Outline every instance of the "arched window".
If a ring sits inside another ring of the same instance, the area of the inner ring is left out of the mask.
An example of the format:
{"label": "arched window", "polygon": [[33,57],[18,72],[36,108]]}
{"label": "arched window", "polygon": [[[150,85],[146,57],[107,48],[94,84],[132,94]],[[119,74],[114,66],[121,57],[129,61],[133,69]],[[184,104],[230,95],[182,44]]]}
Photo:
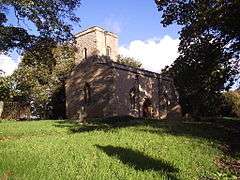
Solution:
{"label": "arched window", "polygon": [[85,103],[87,103],[91,102],[91,88],[89,83],[85,83],[84,90],[84,99]]}
{"label": "arched window", "polygon": [[143,113],[143,117],[152,117],[153,113],[152,102],[149,98],[145,98],[142,108]]}
{"label": "arched window", "polygon": [[85,60],[87,57],[87,48],[84,48],[83,53]]}
{"label": "arched window", "polygon": [[110,57],[111,55],[111,49],[108,45],[106,51],[106,55]]}
{"label": "arched window", "polygon": [[135,87],[134,87],[132,88],[131,88],[129,92],[130,100],[131,109],[135,109],[136,107],[136,101],[137,95],[137,91]]}
{"label": "arched window", "polygon": [[168,108],[168,100],[169,102],[168,97],[166,93],[162,93],[164,94],[161,94],[160,99],[160,106],[161,110],[166,111]]}

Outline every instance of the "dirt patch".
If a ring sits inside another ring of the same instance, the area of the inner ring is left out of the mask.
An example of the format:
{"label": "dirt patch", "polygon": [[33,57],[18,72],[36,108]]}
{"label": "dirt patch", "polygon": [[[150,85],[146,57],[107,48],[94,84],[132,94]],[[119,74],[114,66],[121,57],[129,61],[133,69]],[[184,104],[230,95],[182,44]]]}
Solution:
{"label": "dirt patch", "polygon": [[0,180],[6,180],[11,179],[9,178],[14,175],[13,174],[11,171],[6,171],[1,177],[0,175]]}
{"label": "dirt patch", "polygon": [[223,170],[227,170],[234,174],[235,175],[239,178],[240,178],[240,160],[233,159],[231,158],[232,159],[225,157],[220,157],[216,158],[215,162],[218,166],[219,168]]}
{"label": "dirt patch", "polygon": [[0,142],[3,141],[14,140],[16,138],[4,136],[2,137],[0,137]]}

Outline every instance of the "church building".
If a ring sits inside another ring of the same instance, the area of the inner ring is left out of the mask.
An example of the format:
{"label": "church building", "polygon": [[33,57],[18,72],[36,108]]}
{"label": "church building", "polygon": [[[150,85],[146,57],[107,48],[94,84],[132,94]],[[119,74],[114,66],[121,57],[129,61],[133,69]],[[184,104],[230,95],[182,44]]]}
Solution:
{"label": "church building", "polygon": [[118,35],[95,26],[88,29],[75,35],[77,51],[76,56],[76,65],[66,81],[65,89],[66,91],[66,111],[68,119],[78,119],[82,116],[93,118],[98,117],[126,116],[160,118],[173,117],[180,116],[181,112],[178,103],[178,95],[174,87],[173,80],[160,74],[146,70],[129,66],[116,62],[118,53]]}

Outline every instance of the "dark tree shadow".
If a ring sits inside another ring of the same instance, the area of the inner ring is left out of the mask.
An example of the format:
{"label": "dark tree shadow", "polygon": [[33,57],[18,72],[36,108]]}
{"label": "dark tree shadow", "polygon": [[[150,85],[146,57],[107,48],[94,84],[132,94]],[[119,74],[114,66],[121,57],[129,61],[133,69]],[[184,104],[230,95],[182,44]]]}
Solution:
{"label": "dark tree shadow", "polygon": [[198,138],[203,138],[212,141],[216,141],[220,143],[220,149],[225,153],[230,156],[234,157],[240,153],[240,121],[236,120],[232,120],[214,119],[215,120],[202,121],[198,122],[192,121],[182,121],[168,122],[168,121],[156,123],[150,123],[152,128],[153,129],[141,129],[141,131],[146,131],[152,133],[161,134],[165,133],[177,136],[182,136]]}
{"label": "dark tree shadow", "polygon": [[120,147],[116,147],[109,145],[110,146],[105,146],[95,145],[96,147],[108,155],[108,156],[118,158],[122,163],[127,165],[136,170],[145,171],[151,170],[160,172],[164,175],[170,179],[177,179],[176,175],[179,171],[179,169],[173,166],[173,165],[166,161],[162,160],[157,160],[153,158],[146,155],[139,151],[135,151],[131,149],[127,148]]}
{"label": "dark tree shadow", "polygon": [[240,120],[224,119],[208,119],[203,121],[183,120],[161,120],[145,119],[129,117],[112,117],[110,118],[100,118],[88,120],[87,124],[81,124],[74,122],[70,123],[69,121],[64,122],[60,121],[56,122],[55,126],[58,127],[69,128],[70,133],[78,133],[96,131],[112,131],[117,130],[121,128],[134,127],[141,126],[141,128],[135,130],[137,131],[143,131],[162,135],[161,134],[165,133],[177,136],[186,136],[198,138],[204,138],[211,141],[217,141],[220,143],[221,147],[220,147],[223,152],[234,157],[240,153]]}
{"label": "dark tree shadow", "polygon": [[58,122],[53,126],[58,127],[63,127],[61,128],[69,127],[70,132],[73,133],[79,133],[95,131],[108,131],[115,130],[115,129],[128,127],[142,125],[140,124],[146,123],[141,119],[127,116],[125,117],[118,117],[104,118],[100,118],[90,119],[84,124],[80,124],[76,122],[72,121],[71,123],[70,121],[66,122],[60,121]]}

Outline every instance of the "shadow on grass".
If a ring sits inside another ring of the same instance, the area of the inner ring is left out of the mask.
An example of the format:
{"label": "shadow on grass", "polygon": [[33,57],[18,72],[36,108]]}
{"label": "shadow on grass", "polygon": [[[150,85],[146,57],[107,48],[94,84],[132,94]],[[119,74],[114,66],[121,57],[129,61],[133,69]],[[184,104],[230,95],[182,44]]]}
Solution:
{"label": "shadow on grass", "polygon": [[110,118],[97,118],[89,120],[88,121],[87,123],[83,124],[78,123],[74,121],[60,121],[54,124],[55,127],[60,127],[64,128],[68,127],[71,133],[79,133],[95,131],[108,131],[120,128],[123,128],[133,126],[137,126],[142,124],[145,122],[141,119],[139,119],[131,117],[112,117]]}
{"label": "shadow on grass", "polygon": [[136,131],[141,131],[153,133],[157,134],[161,134],[165,133],[177,136],[185,136],[199,138],[203,138],[207,139],[211,141],[217,141],[221,143],[221,148],[225,153],[234,157],[235,156],[240,154],[240,120],[218,119],[209,119],[201,122],[181,120],[153,120],[136,118],[128,117],[114,117],[110,118],[101,118],[89,120],[87,124],[81,125],[75,122],[70,123],[69,121],[63,122],[58,122],[54,125],[57,127],[68,127],[71,133],[78,133],[96,131],[112,131],[121,128],[141,126],[138,130],[137,128]]}
{"label": "shadow on grass", "polygon": [[160,134],[164,133],[169,134],[176,136],[182,136],[198,138],[204,138],[210,141],[217,141],[221,144],[220,149],[225,153],[233,157],[238,156],[239,156],[240,150],[240,122],[238,121],[226,120],[228,121],[221,119],[214,119],[216,120],[197,122],[191,121],[186,121],[166,122],[168,121],[157,123],[151,123],[151,129],[140,129],[140,131],[150,132],[151,133]]}
{"label": "shadow on grass", "polygon": [[135,151],[131,149],[127,148],[110,146],[105,146],[95,145],[96,147],[111,157],[117,158],[123,163],[136,170],[145,171],[151,170],[156,171],[163,173],[163,175],[167,176],[168,179],[177,179],[175,173],[179,172],[179,169],[175,167],[168,162],[163,160],[159,160],[153,159],[153,158],[146,155],[139,151]]}

